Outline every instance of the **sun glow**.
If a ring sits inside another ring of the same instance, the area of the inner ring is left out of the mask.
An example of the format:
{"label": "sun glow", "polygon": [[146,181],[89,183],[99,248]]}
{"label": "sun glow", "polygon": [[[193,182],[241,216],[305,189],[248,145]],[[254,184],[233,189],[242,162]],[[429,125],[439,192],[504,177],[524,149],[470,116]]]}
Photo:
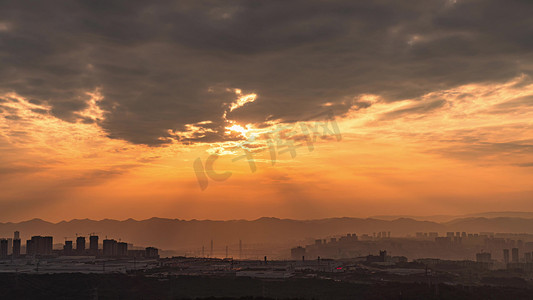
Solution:
{"label": "sun glow", "polygon": [[[355,212],[364,204],[367,212],[384,203],[396,208],[396,199],[414,199],[412,203],[431,206],[436,196],[452,199],[483,198],[493,207],[497,207],[498,197],[490,197],[490,193],[498,193],[504,196],[527,195],[531,180],[531,167],[533,160],[531,149],[533,113],[530,108],[533,95],[533,86],[524,76],[505,83],[472,84],[430,93],[419,98],[389,103],[375,95],[354,95],[355,99],[372,105],[355,109],[336,119],[343,137],[341,142],[331,139],[316,139],[312,153],[301,138],[294,141],[303,145],[296,149],[297,156],[293,157],[278,144],[270,144],[268,134],[292,126],[279,119],[258,124],[244,124],[230,118],[202,119],[184,127],[183,132],[167,132],[173,142],[157,147],[133,144],[124,140],[110,138],[101,123],[107,112],[100,107],[103,97],[95,91],[87,94],[84,109],[72,114],[73,119],[66,121],[53,115],[51,106],[44,102],[35,102],[13,93],[0,96],[0,150],[2,154],[0,177],[11,170],[18,170],[17,176],[3,176],[0,185],[5,198],[21,204],[12,208],[9,214],[30,213],[25,202],[43,198],[43,206],[35,206],[35,210],[49,209],[44,213],[50,216],[62,210],[68,215],[73,205],[81,205],[86,211],[109,206],[122,207],[132,199],[139,201],[137,216],[144,216],[163,212],[176,213],[175,203],[194,206],[192,199],[206,201],[232,196],[228,201],[246,201],[252,198],[260,198],[267,202],[273,199],[281,199],[280,208],[288,209],[281,202],[289,203],[297,198],[315,200],[318,209],[325,206],[321,199],[334,196],[334,200],[347,205],[333,207],[341,211],[348,210],[352,202]],[[194,159],[201,158],[204,163],[211,153],[220,155],[214,167],[217,172],[231,171],[234,175],[227,182],[212,182],[204,194],[200,194],[192,166]],[[231,161],[243,155],[245,149],[252,153],[258,170],[250,176],[249,160]],[[213,203],[214,211],[205,217],[225,216],[216,212],[228,202]],[[271,164],[271,145],[275,146],[275,165]],[[261,206],[251,205],[249,210],[242,209],[242,214],[252,212]],[[358,189],[357,200],[346,198]],[[474,206],[481,203],[472,199],[469,205]],[[220,113],[230,112],[227,105]],[[86,201],[72,203],[81,197]],[[438,175],[440,180],[430,180]],[[156,192],[158,201],[153,201]]]}
{"label": "sun glow", "polygon": [[251,130],[245,128],[242,126],[237,124],[233,124],[233,125],[226,127],[225,128],[227,129],[226,134],[230,134],[232,132],[236,132],[240,133],[243,137],[247,137],[247,133]]}

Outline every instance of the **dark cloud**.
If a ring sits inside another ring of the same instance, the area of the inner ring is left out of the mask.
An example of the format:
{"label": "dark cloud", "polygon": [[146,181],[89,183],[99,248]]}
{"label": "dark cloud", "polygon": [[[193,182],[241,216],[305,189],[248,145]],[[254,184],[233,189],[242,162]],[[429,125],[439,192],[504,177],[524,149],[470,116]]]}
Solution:
{"label": "dark cloud", "polygon": [[533,167],[533,162],[528,162],[530,163],[524,163],[516,164],[516,166],[523,167]]}
{"label": "dark cloud", "polygon": [[4,166],[0,167],[0,178],[5,177],[13,176],[15,174],[29,174],[42,171],[47,170],[47,168],[39,166],[35,166],[29,167],[30,166],[12,165],[7,165],[9,166]]}
{"label": "dark cloud", "polygon": [[531,1],[483,1],[479,0],[439,1],[252,1],[65,1],[40,2],[20,1],[0,1],[0,21],[7,30],[0,30],[0,90],[17,92],[37,102],[48,101],[52,106],[51,114],[68,121],[77,120],[76,112],[85,109],[86,92],[101,86],[105,99],[100,104],[109,112],[100,124],[114,138],[152,145],[163,143],[168,129],[184,131],[184,125],[210,120],[217,132],[199,136],[200,141],[224,140],[222,115],[236,95],[225,88],[240,88],[245,93],[256,92],[259,96],[257,100],[228,114],[228,118],[259,125],[269,119],[297,120],[319,112],[328,101],[339,114],[356,104],[358,96],[367,93],[379,94],[387,101],[396,101],[467,83],[487,81],[503,81],[523,73],[532,74],[533,25]]}

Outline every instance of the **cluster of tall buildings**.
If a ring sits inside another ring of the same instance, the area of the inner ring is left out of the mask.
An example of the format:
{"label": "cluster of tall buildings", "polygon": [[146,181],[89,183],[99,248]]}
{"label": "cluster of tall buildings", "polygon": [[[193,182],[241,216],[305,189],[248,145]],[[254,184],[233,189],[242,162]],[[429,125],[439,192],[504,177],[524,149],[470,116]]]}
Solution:
{"label": "cluster of tall buildings", "polygon": [[[30,239],[26,241],[26,256],[92,256],[115,257],[128,257],[151,258],[159,258],[158,249],[153,247],[148,247],[140,250],[132,249],[128,249],[128,243],[117,241],[113,239],[104,239],[102,245],[102,249],[99,248],[99,237],[96,235],[90,235],[88,249],[86,246],[86,236],[77,236],[75,248],[72,241],[66,239],[62,250],[53,250],[53,236],[34,236]],[[0,239],[0,259],[5,259],[9,257],[16,258],[21,257],[21,241],[19,232],[15,230],[13,238],[7,238]]]}
{"label": "cluster of tall buildings", "polygon": [[99,236],[95,235],[90,235],[88,249],[85,236],[78,236],[76,239],[76,246],[74,249],[73,246],[72,241],[65,241],[65,244],[63,248],[63,255],[68,256],[76,255],[81,256],[89,255],[90,256],[117,257],[132,257],[155,258],[159,257],[157,248],[152,247],[148,247],[143,250],[135,250],[129,249],[128,243],[114,240],[115,239],[104,239],[102,242],[102,249],[99,248]]}
{"label": "cluster of tall buildings", "polygon": [[512,248],[511,251],[508,249],[503,249],[503,257],[504,261],[506,264],[513,263],[533,263],[533,252],[525,252],[522,260],[519,256],[519,248]]}
{"label": "cluster of tall buildings", "polygon": [[78,236],[76,239],[76,245],[74,249],[72,241],[65,241],[63,249],[63,254],[67,256],[71,256],[75,255],[82,256],[88,255],[93,256],[118,257],[124,257],[128,256],[128,244],[124,242],[118,242],[113,239],[104,239],[102,245],[102,249],[99,249],[99,236],[95,235],[89,235],[89,244],[87,248],[86,237],[82,236]]}
{"label": "cluster of tall buildings", "polygon": [[26,254],[29,255],[35,255],[48,256],[52,255],[53,251],[53,237],[49,236],[33,236],[31,239],[26,241]]}
{"label": "cluster of tall buildings", "polygon": [[385,248],[397,256],[407,256],[412,259],[435,258],[453,261],[468,258],[478,263],[484,263],[499,268],[512,264],[513,268],[519,267],[524,268],[523,264],[533,267],[533,235],[523,234],[485,232],[471,233],[460,231],[442,233],[434,232],[417,232],[415,236],[400,237],[390,238],[389,232],[379,232],[372,234],[357,235],[353,233],[338,237],[331,237],[327,239],[318,239],[304,247],[300,246],[291,249],[291,259],[296,260],[321,257],[335,259],[361,257]]}
{"label": "cluster of tall buildings", "polygon": [[[525,252],[521,258],[520,255],[520,248],[514,248],[508,249],[503,249],[503,266],[508,269],[520,269],[529,272],[533,272],[533,252]],[[491,252],[476,253],[476,261],[479,263],[485,263],[490,264],[490,267],[497,261],[492,258]]]}
{"label": "cluster of tall buildings", "polygon": [[21,253],[21,246],[20,233],[17,231],[14,232],[14,237],[12,238],[4,238],[0,239],[0,259],[4,259],[11,255],[14,257],[19,257]]}

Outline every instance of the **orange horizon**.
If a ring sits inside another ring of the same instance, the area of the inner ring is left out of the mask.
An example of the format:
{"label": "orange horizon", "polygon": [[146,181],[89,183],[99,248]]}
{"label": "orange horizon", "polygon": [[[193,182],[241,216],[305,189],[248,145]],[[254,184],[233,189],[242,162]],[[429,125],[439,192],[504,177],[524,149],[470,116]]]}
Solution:
{"label": "orange horizon", "polygon": [[[249,147],[263,147],[263,152],[253,153],[256,171],[252,172],[247,159],[235,160],[243,149],[234,147],[254,135],[258,136],[269,128],[257,128],[252,124],[240,124],[230,120],[226,134],[238,137],[236,142],[184,144],[175,139],[165,146],[150,147],[112,138],[97,123],[65,122],[49,114],[34,113],[35,109],[50,110],[46,104],[37,105],[16,94],[4,95],[8,105],[17,118],[2,118],[3,133],[0,142],[5,151],[4,166],[18,171],[16,176],[4,176],[1,184],[3,212],[2,221],[30,219],[34,217],[53,220],[80,218],[144,218],[153,216],[192,219],[252,219],[267,215],[283,218],[309,219],[335,216],[400,214],[405,215],[465,214],[479,211],[482,204],[484,211],[533,210],[530,200],[533,196],[531,164],[533,158],[528,141],[533,139],[533,111],[522,109],[520,99],[533,95],[533,84],[520,84],[525,77],[518,77],[506,83],[472,84],[426,94],[422,98],[389,103],[374,95],[366,95],[360,99],[373,104],[366,108],[356,110],[334,117],[343,139],[336,140],[330,127],[326,135],[319,134],[310,151],[303,142],[293,158],[290,152],[278,153],[274,166],[264,139],[254,141]],[[231,177],[222,181],[209,180],[209,186],[202,192],[193,165],[194,160],[199,158],[204,163],[212,153],[219,153],[214,168],[217,173],[231,172]],[[105,90],[87,94],[88,108],[79,114],[94,119],[105,119],[105,112],[97,105],[105,95]],[[246,106],[250,99],[259,102],[262,96],[259,92],[256,96],[236,94],[236,110]],[[203,129],[190,125],[189,132],[172,133],[178,135],[196,134]],[[436,98],[443,102],[432,108]],[[284,123],[272,122],[272,129]]]}

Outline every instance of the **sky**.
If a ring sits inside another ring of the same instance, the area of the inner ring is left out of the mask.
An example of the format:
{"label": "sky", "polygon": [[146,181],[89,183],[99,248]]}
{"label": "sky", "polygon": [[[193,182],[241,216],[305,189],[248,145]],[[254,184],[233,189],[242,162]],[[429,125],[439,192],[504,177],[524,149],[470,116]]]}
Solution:
{"label": "sky", "polygon": [[490,211],[533,211],[533,5],[531,1],[432,0],[410,1],[197,1],[50,1],[44,2],[0,1],[0,222],[40,218],[54,222],[76,218],[115,219],[162,217],[186,219],[254,219],[265,216],[300,219],[335,217],[364,217],[387,214],[412,215],[463,214]]}

